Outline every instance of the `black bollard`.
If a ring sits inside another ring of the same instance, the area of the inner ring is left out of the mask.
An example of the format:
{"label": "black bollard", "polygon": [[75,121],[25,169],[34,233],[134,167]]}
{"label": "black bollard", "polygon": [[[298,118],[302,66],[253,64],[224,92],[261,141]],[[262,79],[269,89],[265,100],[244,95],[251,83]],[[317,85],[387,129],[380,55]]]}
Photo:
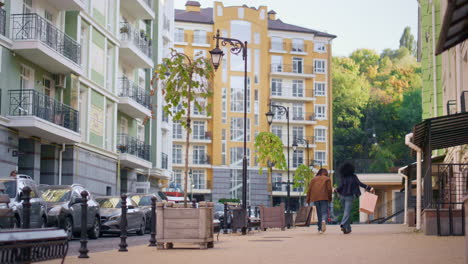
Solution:
{"label": "black bollard", "polygon": [[258,217],[258,208],[256,205],[254,214],[257,219]]}
{"label": "black bollard", "polygon": [[247,212],[247,221],[248,231],[251,231],[252,230],[250,224],[250,217],[251,209],[251,205],[248,205]]}
{"label": "black bollard", "polygon": [[119,252],[127,252],[128,250],[127,248],[128,244],[126,243],[127,233],[127,203],[126,198],[127,200],[127,195],[122,193],[121,198],[121,218],[120,222],[121,236],[120,234],[121,241],[119,245]]}
{"label": "black bollard", "polygon": [[227,227],[228,221],[228,205],[225,201],[224,205],[224,209],[223,226],[224,228],[223,233],[226,234],[228,233]]}
{"label": "black bollard", "polygon": [[87,211],[88,207],[87,202],[88,192],[86,191],[82,191],[81,194],[81,201],[80,199],[81,205],[81,236],[80,243],[81,245],[79,250],[80,256],[79,254],[78,258],[89,258],[88,254],[89,250],[87,248],[87,224],[86,226],[87,220]]}
{"label": "black bollard", "polygon": [[23,201],[23,228],[26,229],[30,228],[30,215],[31,207],[30,198],[31,188],[27,186],[25,186],[22,190],[23,194],[24,195],[20,198],[25,201]]}
{"label": "black bollard", "polygon": [[192,201],[192,207],[195,208],[196,208],[196,202],[197,200],[193,198]]}
{"label": "black bollard", "polygon": [[149,242],[150,242],[149,246],[151,247],[155,247],[156,245],[156,237],[155,239],[156,233],[156,200],[157,200],[155,196],[154,195],[151,199],[151,231],[150,238]]}

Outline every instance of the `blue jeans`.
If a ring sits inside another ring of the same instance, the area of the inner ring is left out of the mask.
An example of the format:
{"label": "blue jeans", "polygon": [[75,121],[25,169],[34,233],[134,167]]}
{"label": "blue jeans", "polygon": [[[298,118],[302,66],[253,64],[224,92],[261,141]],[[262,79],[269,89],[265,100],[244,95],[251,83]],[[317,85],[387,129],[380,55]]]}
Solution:
{"label": "blue jeans", "polygon": [[314,206],[315,205],[317,210],[318,224],[318,230],[320,231],[322,228],[322,221],[327,221],[328,213],[328,205],[330,203],[326,200],[320,200],[322,201],[318,201],[314,202]]}
{"label": "blue jeans", "polygon": [[354,196],[341,196],[341,200],[344,207],[344,212],[343,217],[341,222],[341,226],[350,231],[351,229],[351,215],[352,205],[354,200]]}

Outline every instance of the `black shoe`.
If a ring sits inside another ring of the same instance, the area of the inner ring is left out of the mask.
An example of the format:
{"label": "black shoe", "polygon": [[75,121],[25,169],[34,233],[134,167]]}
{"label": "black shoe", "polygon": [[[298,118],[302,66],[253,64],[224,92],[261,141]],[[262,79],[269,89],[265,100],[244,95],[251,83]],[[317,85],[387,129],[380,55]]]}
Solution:
{"label": "black shoe", "polygon": [[351,233],[351,229],[347,230],[346,231],[345,229],[344,234],[350,234]]}
{"label": "black shoe", "polygon": [[346,230],[343,225],[340,225],[341,229],[341,230],[344,234],[346,231]]}

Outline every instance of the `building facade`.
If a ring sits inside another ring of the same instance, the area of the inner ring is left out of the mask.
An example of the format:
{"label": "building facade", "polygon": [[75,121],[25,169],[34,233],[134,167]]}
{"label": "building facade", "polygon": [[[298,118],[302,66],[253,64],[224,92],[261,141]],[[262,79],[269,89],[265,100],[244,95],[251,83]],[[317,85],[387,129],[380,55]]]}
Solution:
{"label": "building facade", "polygon": [[116,0],[40,0],[8,0],[3,2],[0,13],[0,78],[1,100],[0,125],[0,167],[5,174],[13,170],[29,175],[37,182],[43,184],[66,184],[79,183],[86,186],[97,195],[113,195],[122,192],[148,191],[150,178],[154,182],[167,178],[168,172],[152,173],[153,168],[161,168],[158,156],[153,157],[153,148],[157,148],[157,139],[153,139],[155,110],[150,84],[151,72],[159,55],[159,30],[154,30],[159,24],[160,13],[173,13],[159,7],[159,1],[147,0],[122,1]]}
{"label": "building facade", "polygon": [[[295,138],[308,140],[309,146],[298,144],[297,152],[290,147],[290,179],[292,180],[295,170],[301,163],[332,170],[332,126],[331,45],[334,35],[285,23],[276,18],[276,13],[265,6],[258,7],[236,6],[225,7],[222,2],[214,2],[213,7],[202,8],[197,1],[187,1],[185,10],[175,10],[175,21],[174,38],[176,50],[191,56],[204,56],[209,59],[209,51],[214,48],[213,35],[219,30],[221,36],[233,38],[248,42],[247,95],[244,95],[244,63],[241,56],[230,53],[229,46],[222,47],[225,55],[212,81],[213,93],[211,100],[212,110],[193,113],[189,163],[191,169],[189,193],[199,199],[217,201],[222,198],[242,198],[242,166],[244,130],[243,116],[244,110],[244,96],[247,96],[247,132],[248,180],[248,199],[250,205],[269,204],[271,198],[276,205],[286,199],[286,185],[280,183],[287,181],[287,172],[274,170],[270,190],[266,173],[258,174],[259,168],[254,157],[254,141],[257,134],[263,131],[271,131],[280,137],[285,145],[284,153],[287,158],[287,138],[288,134],[285,116],[276,115],[270,127],[265,115],[269,110],[269,102],[289,108],[290,123],[289,140],[291,146]],[[182,185],[184,170],[184,132],[179,123],[174,122],[172,131],[173,139],[172,160],[175,183]],[[301,188],[291,190],[292,209],[297,208],[303,193]]]}

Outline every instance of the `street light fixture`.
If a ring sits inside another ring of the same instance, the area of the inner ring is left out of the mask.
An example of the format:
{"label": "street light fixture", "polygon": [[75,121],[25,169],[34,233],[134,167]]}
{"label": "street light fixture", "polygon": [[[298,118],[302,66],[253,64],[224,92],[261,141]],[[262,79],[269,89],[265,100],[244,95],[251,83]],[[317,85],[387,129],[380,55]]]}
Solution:
{"label": "street light fixture", "polygon": [[[282,184],[286,184],[287,189],[287,199],[286,203],[287,219],[287,224],[288,228],[290,228],[292,221],[292,219],[290,209],[290,186],[292,183],[290,180],[290,154],[289,137],[290,139],[289,130],[289,107],[286,107],[281,105],[277,105],[273,104],[271,102],[267,105],[269,105],[269,111],[264,115],[266,115],[268,124],[271,125],[274,117],[276,113],[280,116],[285,115],[287,120],[287,182],[282,182]],[[278,110],[274,112],[273,112],[271,108],[275,108]]]}
{"label": "street light fixture", "polygon": [[[221,46],[231,45],[230,51],[232,54],[237,55],[242,52],[242,58],[244,61],[244,133],[243,156],[242,179],[242,208],[246,217],[247,217],[247,96],[248,98],[247,89],[247,41],[242,42],[241,40],[230,38],[221,37],[218,28],[217,34],[212,38],[216,40],[216,47],[210,51],[212,62],[214,69],[217,70],[219,66],[224,53],[218,46],[221,39]],[[246,219],[243,219],[242,235],[245,235],[247,231],[247,223]]]}

